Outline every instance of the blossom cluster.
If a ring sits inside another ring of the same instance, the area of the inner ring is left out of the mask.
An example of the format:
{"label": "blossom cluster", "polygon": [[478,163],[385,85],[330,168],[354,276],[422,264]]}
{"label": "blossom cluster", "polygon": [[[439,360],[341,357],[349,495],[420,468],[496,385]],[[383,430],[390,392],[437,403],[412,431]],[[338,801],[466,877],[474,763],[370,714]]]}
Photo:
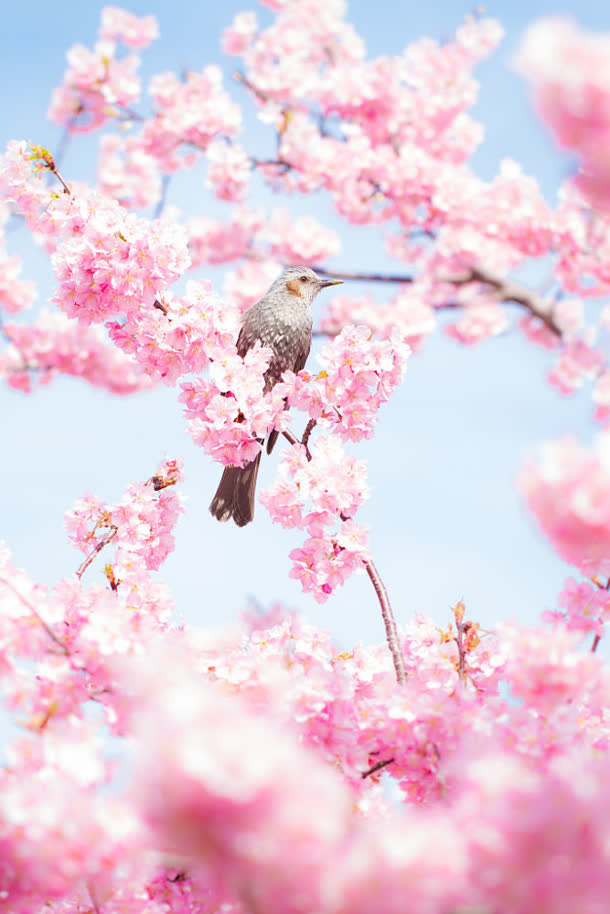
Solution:
{"label": "blossom cluster", "polygon": [[558,18],[539,19],[526,31],[516,62],[518,67],[530,81],[536,105],[541,116],[550,126],[561,146],[576,152],[582,161],[582,169],[577,183],[597,206],[607,209],[610,203],[610,157],[607,152],[610,141],[610,36],[587,33],[570,20]]}
{"label": "blossom cluster", "polygon": [[141,209],[157,204],[161,198],[162,184],[156,159],[144,150],[137,138],[132,136],[122,137],[108,133],[100,139],[100,155],[98,167],[98,188],[105,196],[116,199],[126,209]]}
{"label": "blossom cluster", "polygon": [[248,351],[243,359],[233,351],[210,365],[210,381],[200,378],[183,383],[180,399],[185,405],[185,414],[189,421],[189,431],[196,444],[224,464],[242,466],[256,457],[267,434],[274,427],[281,429],[287,420],[283,395],[278,386],[265,393],[264,373],[268,365],[270,353],[265,347],[257,345]]}
{"label": "blossom cluster", "polygon": [[307,531],[308,536],[303,545],[290,553],[292,564],[290,576],[299,580],[304,591],[312,593],[317,602],[323,602],[355,571],[360,569],[369,557],[367,528],[355,522],[351,517],[368,496],[365,464],[344,452],[339,442],[330,436],[318,436],[312,446],[310,456],[303,445],[287,449],[281,456],[278,476],[275,481],[261,496],[261,500],[274,520],[286,528],[296,527]]}
{"label": "blossom cluster", "polygon": [[121,502],[114,506],[101,502],[99,498],[90,495],[78,500],[73,509],[66,514],[66,528],[73,544],[86,553],[96,549],[105,538],[111,537],[116,552],[114,564],[115,574],[129,574],[131,569],[140,564],[148,570],[156,570],[174,547],[173,528],[178,516],[183,510],[180,496],[173,488],[181,479],[181,461],[165,460],[152,478],[144,483],[135,483],[128,487]]}
{"label": "blossom cluster", "polygon": [[522,473],[520,485],[528,505],[545,534],[561,557],[577,567],[588,576],[610,576],[610,437],[605,433],[600,436],[594,449],[589,450],[571,438],[546,443],[541,449],[538,457],[530,460]]}
{"label": "blossom cluster", "polygon": [[388,400],[395,387],[401,383],[410,349],[397,332],[392,332],[387,340],[374,340],[370,330],[364,326],[348,326],[324,346],[317,359],[323,368],[315,377],[304,370],[297,375],[287,372],[285,392],[290,404],[303,410],[323,428],[335,430],[343,440],[358,441],[372,436],[380,405]]}
{"label": "blossom cluster", "polygon": [[[491,633],[466,620],[463,603],[455,607],[455,625],[442,630],[421,616],[401,630],[400,643],[409,679],[398,689],[387,650],[375,645],[339,651],[328,634],[279,607],[245,614],[241,627],[208,635],[158,619],[147,587],[129,589],[107,573],[108,589],[68,579],[50,591],[33,584],[0,555],[0,602],[4,622],[2,678],[9,706],[28,716],[28,728],[8,748],[9,765],[0,780],[3,910],[34,911],[44,902],[51,911],[90,906],[111,910],[152,911],[244,910],[253,905],[289,912],[312,910],[366,912],[376,908],[382,883],[389,912],[400,912],[417,900],[418,910],[490,908],[499,901],[524,914],[599,909],[608,893],[608,811],[606,803],[609,679],[607,665],[594,655],[578,652],[570,632],[559,623],[553,631],[503,626]],[[156,516],[137,484],[109,512],[146,565],[149,544],[140,526],[167,525],[166,508]],[[127,778],[104,754],[104,732],[108,726],[131,761]],[[154,478],[161,498],[179,477],[175,463],[165,462]],[[78,546],[92,547],[84,532],[94,515],[78,524],[73,513],[69,525]],[[102,702],[105,718],[85,714],[90,701]],[[398,788],[389,805],[383,780]]]}
{"label": "blossom cluster", "polygon": [[26,392],[31,392],[35,380],[40,384],[48,383],[57,373],[85,379],[93,386],[101,387],[115,394],[127,394],[149,388],[152,382],[150,377],[141,373],[133,359],[119,351],[106,340],[100,327],[80,324],[70,319],[64,314],[43,310],[32,324],[4,323],[3,330],[10,344],[5,352],[0,354],[0,373],[11,387]]}
{"label": "blossom cluster", "polygon": [[597,578],[592,581],[577,581],[570,577],[556,600],[560,610],[548,611],[545,615],[546,621],[559,621],[569,629],[585,634],[592,631],[598,637],[602,637],[605,625],[610,619],[610,594],[605,586],[602,586]]}
{"label": "blossom cluster", "polygon": [[65,74],[62,86],[54,90],[48,114],[49,118],[73,132],[83,132],[95,130],[109,119],[118,109],[128,108],[140,99],[141,86],[137,71],[141,60],[133,53],[117,56],[116,41],[129,48],[136,49],[147,47],[159,34],[158,25],[154,16],[139,17],[117,7],[105,7],[102,11],[98,42],[92,50],[77,44],[69,50],[67,56],[68,67]]}
{"label": "blossom cluster", "polygon": [[[153,117],[144,123],[140,136],[142,148],[157,160],[163,171],[171,173],[183,165],[194,162],[193,149],[206,150],[211,141],[218,136],[234,137],[241,127],[241,115],[239,107],[234,104],[222,87],[222,73],[217,67],[208,66],[200,73],[188,72],[183,80],[171,72],[156,75],[151,81],[150,88],[154,111]],[[178,153],[183,144],[190,148],[183,163]]]}

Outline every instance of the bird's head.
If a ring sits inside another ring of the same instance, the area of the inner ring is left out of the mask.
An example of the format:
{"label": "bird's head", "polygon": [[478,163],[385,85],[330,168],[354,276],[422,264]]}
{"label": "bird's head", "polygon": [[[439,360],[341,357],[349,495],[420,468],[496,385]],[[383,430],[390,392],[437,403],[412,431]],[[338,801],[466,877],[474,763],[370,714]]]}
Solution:
{"label": "bird's head", "polygon": [[314,270],[306,266],[297,266],[286,269],[271,286],[269,293],[283,292],[292,295],[308,304],[312,302],[314,298],[321,289],[334,285],[341,284],[343,280],[322,278],[316,274]]}

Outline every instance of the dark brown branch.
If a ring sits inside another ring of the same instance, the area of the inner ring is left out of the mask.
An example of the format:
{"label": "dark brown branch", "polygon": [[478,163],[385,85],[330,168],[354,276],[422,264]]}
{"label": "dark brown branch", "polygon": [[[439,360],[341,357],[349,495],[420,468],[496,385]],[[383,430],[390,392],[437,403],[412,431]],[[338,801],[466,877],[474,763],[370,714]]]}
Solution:
{"label": "dark brown branch", "polygon": [[368,273],[348,272],[329,271],[315,265],[313,268],[316,273],[321,276],[330,276],[334,278],[341,279],[359,281],[368,281],[406,284],[414,282],[414,277],[407,275]]}
{"label": "dark brown branch", "polygon": [[297,445],[301,443],[289,430],[284,430],[282,433],[284,437],[288,440],[291,445]]}
{"label": "dark brown branch", "polygon": [[591,653],[595,653],[599,644],[601,640],[601,636],[598,634],[596,634],[593,641],[591,649]]}
{"label": "dark brown branch", "polygon": [[112,525],[107,533],[93,549],[85,559],[75,573],[79,580],[94,559],[102,550],[105,546],[109,544],[116,534],[118,530],[117,526]]}
{"label": "dark brown branch", "polygon": [[[372,583],[379,601],[386,632],[386,638],[393,662],[397,681],[400,685],[404,684],[407,678],[401,649],[397,629],[387,591],[372,560],[368,559],[363,562],[366,571]],[[282,434],[293,446],[302,443],[290,431],[285,430]],[[342,513],[340,518],[344,521],[351,519]],[[311,455],[306,447],[306,455],[309,462],[311,459]]]}
{"label": "dark brown branch", "polygon": [[310,418],[308,422],[304,432],[301,440],[301,444],[305,447],[308,459],[311,459],[311,455],[309,450],[308,443],[311,434],[317,423],[315,419]]}
{"label": "dark brown branch", "polygon": [[553,318],[552,309],[544,299],[534,292],[521,284],[498,276],[482,267],[475,266],[460,274],[439,277],[442,281],[456,285],[460,285],[477,282],[487,285],[496,290],[498,299],[504,302],[513,302],[523,306],[535,317],[543,322],[548,329],[557,336],[562,337],[562,330]]}
{"label": "dark brown branch", "polygon": [[361,774],[361,778],[364,779],[374,774],[395,761],[394,757],[377,762],[366,771]]}

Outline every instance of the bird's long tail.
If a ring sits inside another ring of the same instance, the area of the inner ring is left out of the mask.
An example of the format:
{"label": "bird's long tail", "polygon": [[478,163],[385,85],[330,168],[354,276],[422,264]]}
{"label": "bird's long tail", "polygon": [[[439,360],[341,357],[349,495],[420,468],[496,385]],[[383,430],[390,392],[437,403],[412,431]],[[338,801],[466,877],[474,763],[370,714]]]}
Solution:
{"label": "bird's long tail", "polygon": [[256,485],[261,455],[260,451],[255,459],[241,468],[229,466],[225,468],[216,493],[210,505],[210,511],[215,518],[222,522],[228,521],[232,516],[238,526],[244,526],[253,520],[254,510]]}

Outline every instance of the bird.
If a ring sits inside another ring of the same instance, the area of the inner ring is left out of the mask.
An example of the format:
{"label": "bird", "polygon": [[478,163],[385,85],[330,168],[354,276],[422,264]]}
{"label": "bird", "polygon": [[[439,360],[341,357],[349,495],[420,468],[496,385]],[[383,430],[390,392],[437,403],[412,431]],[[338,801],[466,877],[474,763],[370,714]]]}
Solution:
{"label": "bird", "polygon": [[[244,312],[236,345],[238,354],[242,357],[259,341],[262,345],[270,348],[272,353],[264,378],[266,392],[281,380],[283,373],[288,370],[298,372],[304,367],[311,348],[313,319],[310,306],[317,294],[324,288],[343,283],[338,279],[323,279],[308,266],[296,266],[284,270],[261,299]],[[224,522],[232,518],[239,528],[253,521],[256,484],[262,449],[254,459],[242,467],[226,466],[209,510],[217,520]],[[279,434],[274,428],[267,439],[267,454],[271,453]]]}

